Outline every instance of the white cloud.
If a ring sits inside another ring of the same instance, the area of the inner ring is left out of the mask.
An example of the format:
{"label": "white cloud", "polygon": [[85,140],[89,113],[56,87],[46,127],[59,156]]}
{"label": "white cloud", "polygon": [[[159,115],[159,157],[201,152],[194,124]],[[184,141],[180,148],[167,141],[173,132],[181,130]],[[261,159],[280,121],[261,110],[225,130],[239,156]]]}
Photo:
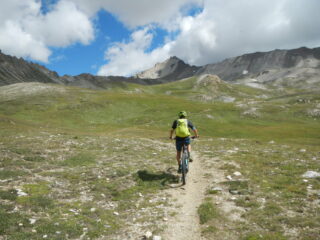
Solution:
{"label": "white cloud", "polygon": [[[164,20],[157,24],[166,27],[169,32],[178,29],[178,34],[173,38],[168,37],[166,43],[150,52],[147,52],[147,47],[135,47],[136,41],[134,40],[128,43],[123,43],[116,45],[116,52],[114,48],[108,50],[107,58],[108,62],[98,73],[103,75],[111,73],[119,75],[129,75],[138,71],[144,70],[152,66],[157,62],[161,61],[164,56],[168,57],[174,55],[182,59],[190,64],[201,65],[212,63],[243,54],[258,51],[266,51],[278,48],[293,48],[303,46],[315,47],[320,45],[320,31],[318,31],[320,23],[320,19],[318,16],[318,9],[320,9],[320,1],[314,0],[309,0],[307,4],[304,0],[274,0],[262,1],[240,0],[235,1],[231,0],[219,1],[221,0],[205,0],[203,6],[204,8],[202,12],[195,16],[184,16],[177,14],[175,19],[171,19],[171,24]],[[143,43],[150,47],[150,39]]]}
{"label": "white cloud", "polygon": [[5,52],[17,56],[29,57],[41,61],[46,62],[48,58],[51,53],[49,49],[40,41],[35,40],[32,35],[22,30],[20,25],[14,22],[10,21],[6,21],[2,27],[1,25],[0,32],[0,48]]}
{"label": "white cloud", "polygon": [[170,22],[182,13],[180,12],[182,11],[196,5],[201,5],[204,0],[163,0],[159,1],[151,0],[107,0],[102,1],[100,0],[71,0],[74,2],[84,11],[89,15],[94,15],[98,10],[103,9],[114,14],[127,26],[131,28],[147,25],[153,23],[164,24]]}
{"label": "white cloud", "polygon": [[[94,38],[93,20],[99,10],[104,9],[115,16],[133,31],[130,39],[115,43],[106,50],[105,58],[107,63],[99,69],[99,75],[129,75],[148,68],[172,55],[179,57],[190,64],[201,65],[222,60],[226,58],[257,51],[265,51],[277,48],[293,48],[303,46],[313,47],[320,46],[319,16],[320,0],[223,0],[164,0],[160,1],[142,0],[61,0],[52,6],[47,14],[41,14],[41,0],[2,0],[0,14],[0,48],[3,52],[19,56],[27,57],[46,62],[51,55],[50,46],[61,47],[66,47],[76,42],[88,45]],[[154,40],[154,30],[158,26],[169,32],[164,43],[155,49],[150,49]],[[203,6],[203,11],[195,16],[188,16],[186,10],[191,6]]]}
{"label": "white cloud", "polygon": [[177,38],[172,41],[171,45],[170,54],[177,56],[191,64],[202,64],[206,63],[201,61],[215,49],[217,45],[215,31],[215,23],[209,20],[202,14],[194,17],[186,17],[181,20],[180,28],[181,32]]}
{"label": "white cloud", "polygon": [[94,30],[89,17],[79,10],[75,4],[66,0],[62,0],[52,7],[54,8],[46,14],[42,14],[40,10],[41,6],[41,2],[37,0],[6,0],[1,2],[2,6],[0,10],[0,49],[5,53],[21,57],[28,57],[40,61],[47,62],[51,52],[48,46],[59,47],[64,47],[77,42],[88,44],[94,37]]}
{"label": "white cloud", "polygon": [[165,60],[169,56],[167,50],[166,52],[167,47],[163,47],[160,49],[156,49],[150,52],[147,52],[148,47],[149,48],[153,38],[153,34],[149,27],[145,27],[144,29],[138,30],[131,34],[131,38],[129,42],[116,43],[105,52],[105,57],[108,63],[100,68],[97,75],[115,75],[128,76],[145,69],[151,67],[153,63]]}
{"label": "white cloud", "polygon": [[52,11],[45,15],[42,15],[38,17],[33,17],[28,21],[24,24],[27,30],[31,32],[34,37],[38,39],[42,39],[47,45],[51,46],[62,47],[67,46],[75,42],[80,42],[84,44],[89,44],[93,40],[94,36],[94,31],[92,25],[89,18],[82,12],[78,10],[77,6],[73,3],[68,1],[60,1],[53,9]]}
{"label": "white cloud", "polygon": [[262,1],[240,0],[235,1],[231,0],[220,1],[218,0],[206,0],[204,3],[204,11],[197,16],[188,18],[184,20],[187,27],[182,23],[180,27],[181,33],[173,42],[171,53],[181,58],[189,63],[199,65],[220,61],[226,58],[257,51],[267,51],[279,48],[294,48],[302,46],[316,47],[320,45],[320,30],[319,32],[320,19],[318,11],[320,8],[320,1],[316,0],[305,1],[303,0],[270,0]]}

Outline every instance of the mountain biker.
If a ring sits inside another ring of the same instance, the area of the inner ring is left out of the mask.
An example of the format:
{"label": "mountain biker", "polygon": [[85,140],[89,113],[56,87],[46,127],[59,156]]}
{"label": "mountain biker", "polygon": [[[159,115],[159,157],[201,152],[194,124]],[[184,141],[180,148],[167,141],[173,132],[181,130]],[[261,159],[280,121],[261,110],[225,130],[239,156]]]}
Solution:
{"label": "mountain biker", "polygon": [[188,147],[189,159],[191,163],[193,161],[192,160],[190,156],[191,149],[190,140],[190,128],[194,133],[195,137],[197,138],[199,137],[197,129],[195,127],[190,120],[186,119],[187,115],[186,111],[182,111],[178,113],[179,119],[175,120],[172,125],[172,128],[170,132],[170,137],[169,137],[172,141],[173,137],[173,133],[175,133],[176,137],[176,147],[177,153],[176,158],[178,165],[178,173],[181,173],[181,157],[182,147],[185,143]]}

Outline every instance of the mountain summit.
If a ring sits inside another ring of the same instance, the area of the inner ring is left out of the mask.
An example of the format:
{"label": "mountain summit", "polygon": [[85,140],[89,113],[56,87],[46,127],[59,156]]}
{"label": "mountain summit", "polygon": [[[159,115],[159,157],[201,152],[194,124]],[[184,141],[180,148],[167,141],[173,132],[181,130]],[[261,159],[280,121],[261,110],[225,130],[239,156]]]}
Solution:
{"label": "mountain summit", "polygon": [[194,75],[199,69],[199,67],[194,66],[190,66],[180,59],[174,56],[173,56],[161,63],[156,64],[151,68],[137,74],[136,75],[137,78],[144,79],[164,79],[168,80],[179,79],[190,77]]}

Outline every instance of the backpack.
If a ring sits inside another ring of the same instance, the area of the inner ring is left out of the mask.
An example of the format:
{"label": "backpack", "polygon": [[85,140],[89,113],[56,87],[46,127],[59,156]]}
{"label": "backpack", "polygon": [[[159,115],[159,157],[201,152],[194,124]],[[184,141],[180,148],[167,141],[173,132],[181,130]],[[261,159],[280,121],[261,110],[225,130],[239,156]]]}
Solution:
{"label": "backpack", "polygon": [[188,120],[186,119],[178,119],[177,122],[177,126],[175,130],[175,132],[177,137],[182,137],[182,138],[190,136],[190,132],[188,126]]}

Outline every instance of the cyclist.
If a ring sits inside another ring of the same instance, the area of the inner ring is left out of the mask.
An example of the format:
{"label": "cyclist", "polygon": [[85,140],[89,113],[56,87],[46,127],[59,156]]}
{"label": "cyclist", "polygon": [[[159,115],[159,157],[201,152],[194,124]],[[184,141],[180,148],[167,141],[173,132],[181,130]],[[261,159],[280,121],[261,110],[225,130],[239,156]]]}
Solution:
{"label": "cyclist", "polygon": [[190,163],[192,160],[190,156],[191,149],[190,140],[190,128],[194,133],[194,134],[197,139],[199,137],[197,129],[195,127],[190,120],[186,119],[187,115],[186,111],[182,111],[178,113],[179,119],[175,120],[172,125],[172,128],[170,132],[170,139],[173,139],[173,133],[175,133],[176,137],[176,147],[177,153],[176,158],[178,165],[178,173],[181,173],[181,157],[182,147],[185,143],[188,147],[189,159]]}

